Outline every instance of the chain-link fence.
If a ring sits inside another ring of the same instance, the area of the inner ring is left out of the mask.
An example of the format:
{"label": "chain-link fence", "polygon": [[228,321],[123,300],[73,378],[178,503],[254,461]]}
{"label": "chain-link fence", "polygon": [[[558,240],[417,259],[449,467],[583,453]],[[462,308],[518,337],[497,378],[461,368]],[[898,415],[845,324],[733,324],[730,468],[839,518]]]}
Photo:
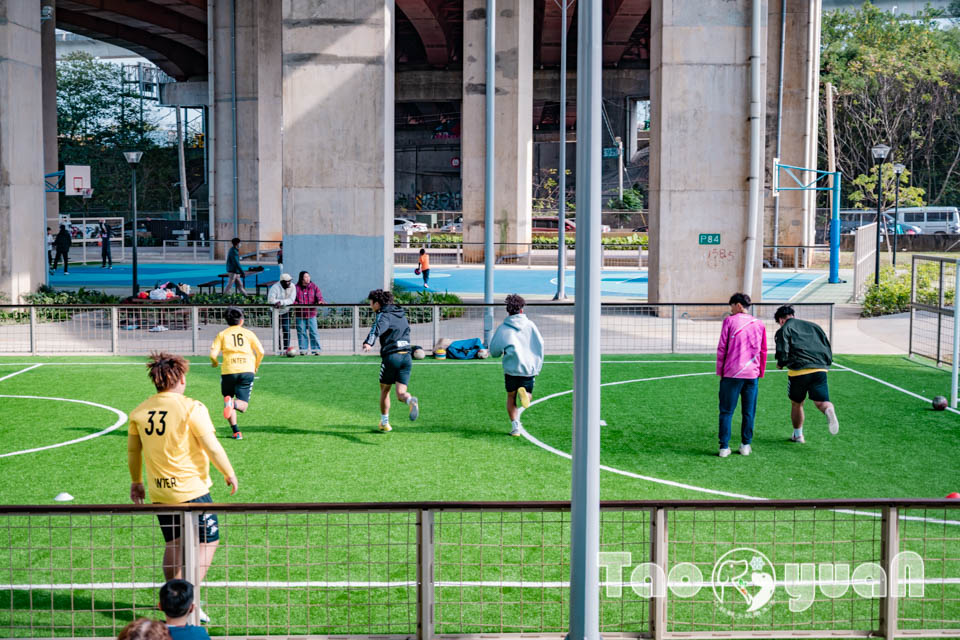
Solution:
{"label": "chain-link fence", "polygon": [[[520,634],[557,637],[567,631],[570,593],[570,503],[503,503],[413,503],[135,506],[126,505],[2,506],[0,512],[0,635],[11,637],[114,637],[127,622],[141,616],[157,618],[158,589],[162,582],[163,544],[155,515],[173,510],[179,514],[183,575],[194,583],[212,635],[236,637],[285,636],[391,638],[471,638]],[[600,527],[600,632],[620,637],[693,638],[958,637],[960,626],[960,502],[943,500],[726,501],[602,503]],[[196,516],[204,509],[218,514],[220,541],[208,573],[200,579]]]}
{"label": "chain-link fence", "polygon": [[912,259],[912,263],[909,354],[916,354],[935,360],[937,364],[952,363],[952,351],[954,328],[954,306],[957,272],[957,259],[937,256],[915,255]]}
{"label": "chain-link fence", "polygon": [[[0,355],[117,354],[144,354],[156,349],[195,355],[206,354],[215,335],[226,327],[223,317],[224,306],[192,306],[146,302],[120,305],[0,306]],[[723,317],[729,313],[728,304],[635,304],[603,303],[600,320],[603,353],[703,353],[715,350]],[[304,346],[310,321],[306,316],[315,311],[322,353],[341,355],[359,353],[375,314],[365,305],[324,305],[316,308],[290,306],[286,320],[277,308],[261,305],[244,305],[245,327],[257,333],[267,353],[280,353],[284,328],[289,323],[291,344]],[[450,305],[404,305],[411,328],[411,343],[431,351],[441,338],[462,339],[483,336],[484,304],[465,303]],[[530,303],[524,309],[543,334],[547,354],[571,354],[574,346],[574,303]],[[820,324],[832,339],[833,303],[794,304],[797,316]],[[763,320],[771,335],[778,328],[772,317],[779,304],[758,303],[751,308],[752,313]],[[507,317],[504,304],[493,305],[497,324]]]}

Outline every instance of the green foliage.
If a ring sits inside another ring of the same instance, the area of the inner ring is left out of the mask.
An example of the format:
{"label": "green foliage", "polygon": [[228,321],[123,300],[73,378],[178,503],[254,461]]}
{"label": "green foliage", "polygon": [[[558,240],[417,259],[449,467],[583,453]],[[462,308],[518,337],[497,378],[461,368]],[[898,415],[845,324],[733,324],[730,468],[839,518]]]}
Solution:
{"label": "green foliage", "polygon": [[27,303],[35,305],[57,305],[80,304],[115,304],[120,302],[120,297],[93,290],[88,290],[82,287],[76,291],[59,291],[42,284],[35,293],[26,294],[22,297]]}
{"label": "green foliage", "polygon": [[[558,169],[554,168],[542,169],[533,182],[532,207],[535,211],[558,211],[560,200],[558,174]],[[565,201],[567,214],[570,218],[575,210],[575,202]],[[572,173],[568,168],[564,174],[568,176]],[[571,185],[568,179],[566,186],[569,191]]]}
{"label": "green foliage", "polygon": [[[426,290],[412,291],[396,285],[393,290],[396,303],[406,307],[408,321],[412,324],[432,322],[433,318],[433,311],[430,306],[418,307],[418,305],[462,304],[462,299],[454,293]],[[464,316],[464,307],[445,307],[440,310],[440,319],[449,319]],[[372,322],[372,310],[370,313]]]}
{"label": "green foliage", "polygon": [[[822,26],[821,81],[835,86],[835,129],[838,168],[847,176],[866,175],[873,164],[870,148],[883,141],[893,147],[892,159],[903,163],[914,172],[912,183],[924,188],[927,200],[932,204],[954,204],[960,196],[960,184],[957,179],[956,149],[960,143],[960,29],[957,24],[944,25],[941,20],[942,12],[928,7],[908,19],[907,14],[886,12],[866,1],[859,10],[825,12]],[[827,102],[825,94],[820,101],[822,109]],[[820,122],[825,124],[825,114],[821,112]]]}
{"label": "green foliage", "polygon": [[[858,175],[852,182],[853,191],[849,194],[849,200],[854,208],[875,210],[877,205],[877,166],[872,166],[868,174]],[[899,205],[903,207],[914,206],[923,206],[925,203],[923,199],[924,189],[916,186],[910,186],[910,171],[905,169],[899,178],[900,187],[899,192]],[[881,206],[886,210],[894,206],[896,199],[896,187],[897,177],[893,169],[893,163],[883,163],[881,177],[883,196]]]}
{"label": "green foliage", "polygon": [[618,210],[638,211],[643,208],[644,198],[643,192],[639,189],[635,187],[629,190],[625,190],[623,196],[622,200],[618,198],[611,198],[607,203],[607,208]]}
{"label": "green foliage", "polygon": [[215,293],[192,293],[188,304],[199,305],[236,305],[259,304],[267,304],[266,296],[262,295],[251,295],[245,296],[241,294],[237,293],[226,294],[213,292]]}
{"label": "green foliage", "polygon": [[[892,267],[881,268],[880,286],[871,283],[865,295],[861,316],[868,317],[907,312],[910,307],[911,273],[907,271],[894,272]],[[922,264],[917,270],[916,283],[916,292],[918,303],[939,304],[939,268],[935,263]],[[944,290],[944,304],[953,304],[954,294],[953,290]]]}

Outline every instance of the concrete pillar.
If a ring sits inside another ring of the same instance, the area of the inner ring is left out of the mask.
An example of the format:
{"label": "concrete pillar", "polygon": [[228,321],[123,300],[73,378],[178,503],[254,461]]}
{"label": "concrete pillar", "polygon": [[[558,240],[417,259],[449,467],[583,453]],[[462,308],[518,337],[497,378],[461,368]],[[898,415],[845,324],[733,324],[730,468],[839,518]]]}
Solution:
{"label": "concrete pillar", "polygon": [[392,280],[393,258],[394,128],[394,0],[358,0],[348,3],[332,3],[325,0],[302,0],[284,3],[282,20],[283,66],[283,159],[284,267],[292,274],[308,270],[328,301],[351,303],[363,300],[370,289],[390,287]]}
{"label": "concrete pillar", "polygon": [[[530,243],[531,235],[533,83],[533,3],[528,0],[498,0],[496,26],[496,87],[495,196],[494,211],[496,227],[495,242]],[[481,244],[465,246],[464,252],[469,258],[481,259],[484,234],[485,92],[485,58],[486,0],[464,0],[464,23],[463,86],[461,152],[462,202],[465,242]],[[515,254],[516,248],[498,247],[498,253]]]}
{"label": "concrete pillar", "polygon": [[[784,85],[780,159],[783,164],[816,168],[817,157],[816,140],[819,92],[819,3],[808,1],[787,2],[784,61]],[[803,192],[785,191],[779,194],[779,236],[774,240],[774,201],[768,189],[765,201],[765,245],[804,245],[815,244],[815,201]],[[782,0],[769,0],[768,20],[767,79],[766,184],[771,186],[773,161],[776,151],[777,105],[779,78],[780,33]],[[783,249],[780,254],[786,266],[793,266],[793,250]],[[781,186],[797,187],[791,179],[781,174]],[[813,174],[806,174],[807,183],[813,179]],[[812,76],[808,73],[811,64],[815,72]],[[772,257],[772,251],[767,251],[764,256]]]}
{"label": "concrete pillar", "polygon": [[[261,0],[257,3],[225,0],[216,3],[213,9],[213,54],[210,64],[214,66],[213,78],[214,176],[214,238],[227,241],[235,235],[245,240],[279,240],[282,232],[281,210],[280,127],[280,32],[281,0]],[[217,243],[217,257],[224,257],[228,244]],[[234,105],[236,109],[237,140],[234,144]],[[266,100],[259,100],[260,90],[266,91]]]}
{"label": "concrete pillar", "polygon": [[[43,140],[44,174],[56,172],[59,168],[58,151],[57,90],[56,55],[56,37],[55,33],[56,17],[56,0],[42,0],[42,6],[51,8],[50,20],[41,21],[41,62],[42,66]],[[45,193],[47,218],[56,219],[59,213],[59,193]]]}
{"label": "concrete pillar", "polygon": [[8,0],[0,3],[0,295],[5,300],[20,302],[22,295],[29,293],[45,282],[46,259],[42,180],[44,166],[43,157],[41,44],[40,5],[34,0]]}
{"label": "concrete pillar", "polygon": [[[695,3],[684,0],[663,0],[652,4],[650,204],[651,208],[649,290],[650,302],[692,301],[723,302],[742,287],[748,197],[750,72],[749,67],[751,2],[764,0],[738,0],[722,3]],[[720,245],[700,245],[700,234],[720,234]],[[756,260],[754,298],[760,300],[760,260]],[[757,239],[758,257],[762,234]],[[766,32],[761,39],[766,46]]]}

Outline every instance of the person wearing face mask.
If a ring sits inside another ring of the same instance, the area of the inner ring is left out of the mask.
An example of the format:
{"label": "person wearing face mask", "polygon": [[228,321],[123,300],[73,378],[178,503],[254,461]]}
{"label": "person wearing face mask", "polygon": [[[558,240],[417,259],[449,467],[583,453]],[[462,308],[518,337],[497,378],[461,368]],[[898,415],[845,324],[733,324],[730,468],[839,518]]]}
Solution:
{"label": "person wearing face mask", "polygon": [[268,292],[267,302],[278,309],[280,324],[280,348],[281,352],[286,351],[290,343],[290,311],[289,306],[296,302],[297,291],[290,274],[285,273],[281,275],[280,280],[271,286]]}

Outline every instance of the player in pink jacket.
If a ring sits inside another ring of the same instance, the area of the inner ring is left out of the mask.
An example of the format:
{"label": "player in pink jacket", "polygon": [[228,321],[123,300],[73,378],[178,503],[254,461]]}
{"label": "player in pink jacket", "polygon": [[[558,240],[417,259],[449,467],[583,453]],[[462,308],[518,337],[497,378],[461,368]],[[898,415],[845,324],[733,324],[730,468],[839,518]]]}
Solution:
{"label": "player in pink jacket", "polygon": [[729,441],[731,436],[731,422],[739,397],[741,404],[741,446],[738,452],[742,455],[750,455],[753,436],[759,378],[764,377],[767,355],[766,331],[762,321],[746,312],[752,303],[750,297],[743,293],[735,293],[729,300],[731,315],[724,319],[718,344],[716,371],[721,378],[719,389],[719,456],[723,458],[730,455]]}

